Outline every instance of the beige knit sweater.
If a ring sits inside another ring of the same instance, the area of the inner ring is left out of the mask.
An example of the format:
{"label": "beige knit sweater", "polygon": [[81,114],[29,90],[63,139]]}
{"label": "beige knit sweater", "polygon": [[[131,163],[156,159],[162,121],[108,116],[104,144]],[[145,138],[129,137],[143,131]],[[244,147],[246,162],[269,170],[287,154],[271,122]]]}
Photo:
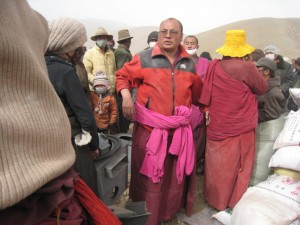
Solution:
{"label": "beige knit sweater", "polygon": [[0,87],[0,210],[13,205],[28,196],[49,181],[65,172],[74,163],[75,155],[71,142],[70,125],[64,109],[49,80],[43,55],[46,48],[49,34],[47,21],[40,15],[31,9],[26,0],[1,0],[0,15]]}

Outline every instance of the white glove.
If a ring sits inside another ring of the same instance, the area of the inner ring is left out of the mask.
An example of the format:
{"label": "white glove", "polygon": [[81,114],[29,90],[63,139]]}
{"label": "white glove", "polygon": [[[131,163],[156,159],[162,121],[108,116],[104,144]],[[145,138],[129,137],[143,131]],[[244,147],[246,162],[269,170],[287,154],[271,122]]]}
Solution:
{"label": "white glove", "polygon": [[74,139],[74,141],[77,146],[81,146],[86,145],[91,142],[92,136],[89,134],[90,133],[84,130],[82,130],[82,133],[76,135]]}

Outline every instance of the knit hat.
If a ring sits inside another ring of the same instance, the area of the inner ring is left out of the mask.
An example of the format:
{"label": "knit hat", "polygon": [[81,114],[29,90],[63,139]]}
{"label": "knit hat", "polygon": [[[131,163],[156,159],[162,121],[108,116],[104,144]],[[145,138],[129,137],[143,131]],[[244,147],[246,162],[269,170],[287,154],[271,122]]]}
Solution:
{"label": "knit hat", "polygon": [[148,36],[147,43],[150,44],[148,43],[152,40],[156,40],[157,42],[158,38],[158,31],[152,31]]}
{"label": "knit hat", "polygon": [[127,29],[123,29],[123,30],[118,31],[118,42],[126,39],[131,39],[134,37],[131,37],[128,30]]}
{"label": "knit hat", "polygon": [[243,30],[229,30],[226,32],[226,36],[224,45],[216,50],[216,52],[224,56],[237,57],[242,57],[251,53],[255,50],[255,48],[246,43],[246,32]]}
{"label": "knit hat", "polygon": [[256,49],[251,53],[252,59],[252,61],[257,62],[259,59],[264,57],[265,56],[263,51],[260,49]]}
{"label": "knit hat", "polygon": [[264,50],[265,55],[267,52],[272,53],[277,55],[281,52],[280,51],[276,46],[272,45],[269,45],[265,47]]}
{"label": "knit hat", "polygon": [[86,30],[83,24],[74,18],[64,17],[49,22],[50,35],[47,47],[47,51],[53,53],[60,54],[69,52],[76,49],[84,44],[87,40]]}
{"label": "knit hat", "polygon": [[108,34],[105,28],[101,27],[97,28],[97,29],[95,33],[91,38],[91,40],[96,41],[96,38],[99,36],[107,36],[109,40],[113,38],[113,36]]}
{"label": "knit hat", "polygon": [[268,58],[264,57],[262,58],[261,58],[256,62],[256,66],[259,67],[264,67],[270,69],[271,71],[275,72],[275,71],[277,67],[276,68],[276,63],[272,60]]}
{"label": "knit hat", "polygon": [[94,77],[93,83],[93,87],[95,87],[97,85],[105,85],[108,89],[110,88],[109,81],[107,75],[102,71],[100,71],[96,73]]}

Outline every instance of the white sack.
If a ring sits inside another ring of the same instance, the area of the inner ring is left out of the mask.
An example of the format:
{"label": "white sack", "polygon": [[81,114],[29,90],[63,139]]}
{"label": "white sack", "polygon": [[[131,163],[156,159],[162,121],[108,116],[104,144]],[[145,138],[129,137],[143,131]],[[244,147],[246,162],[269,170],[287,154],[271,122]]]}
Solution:
{"label": "white sack", "polygon": [[274,144],[273,149],[276,150],[283,147],[288,146],[299,146],[300,140],[300,110],[296,111],[298,112],[291,111],[286,118],[286,119],[283,130],[280,133],[276,139],[275,143]]}
{"label": "white sack", "polygon": [[256,157],[252,172],[250,183],[250,186],[254,186],[259,183],[266,180],[270,174],[271,170],[269,167],[269,163],[270,159],[274,153],[273,146],[276,139],[282,130],[284,125],[284,116],[282,116],[277,119],[264,122],[258,124],[256,131]]}
{"label": "white sack", "polygon": [[298,146],[286,146],[288,147],[283,147],[277,150],[271,158],[269,163],[269,167],[277,167],[294,170],[300,172],[300,147]]}
{"label": "white sack", "polygon": [[292,98],[295,104],[299,107],[300,107],[300,88],[290,88],[289,91],[290,95]]}
{"label": "white sack", "polygon": [[288,206],[279,201],[274,198],[274,193],[270,192],[263,191],[254,187],[250,187],[246,192],[241,199],[237,204],[234,209],[231,217],[231,221],[230,225],[288,225],[294,221],[298,218],[298,214],[292,209]]}

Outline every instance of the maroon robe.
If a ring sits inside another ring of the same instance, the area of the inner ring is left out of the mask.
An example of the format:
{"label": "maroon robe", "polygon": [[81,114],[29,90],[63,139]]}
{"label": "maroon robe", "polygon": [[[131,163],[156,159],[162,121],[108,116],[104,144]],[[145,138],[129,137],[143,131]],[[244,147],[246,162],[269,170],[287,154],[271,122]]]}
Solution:
{"label": "maroon robe", "polygon": [[233,208],[246,190],[251,177],[251,173],[255,158],[255,129],[258,123],[258,112],[256,95],[261,95],[265,93],[267,89],[267,84],[253,63],[243,61],[239,59],[230,59],[228,60],[214,60],[209,66],[200,99],[201,103],[209,108],[210,122],[207,128],[207,139],[205,157],[204,190],[204,194],[206,199],[210,205],[219,210],[223,210],[229,207]]}
{"label": "maroon robe", "polygon": [[[146,205],[147,209],[151,214],[147,222],[147,225],[155,225],[161,221],[166,221],[172,219],[181,208],[185,208],[187,215],[191,216],[194,202],[194,196],[196,185],[196,175],[195,168],[190,176],[185,176],[182,183],[178,184],[176,173],[177,156],[167,154],[164,164],[164,175],[159,183],[153,183],[151,179],[143,175],[139,172],[145,156],[146,148],[146,142],[151,132],[136,122],[133,129],[132,142],[131,175],[130,190],[129,194],[130,197],[134,202],[139,201],[146,201]],[[169,147],[173,136],[169,135],[168,146]]]}

